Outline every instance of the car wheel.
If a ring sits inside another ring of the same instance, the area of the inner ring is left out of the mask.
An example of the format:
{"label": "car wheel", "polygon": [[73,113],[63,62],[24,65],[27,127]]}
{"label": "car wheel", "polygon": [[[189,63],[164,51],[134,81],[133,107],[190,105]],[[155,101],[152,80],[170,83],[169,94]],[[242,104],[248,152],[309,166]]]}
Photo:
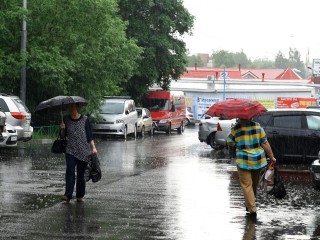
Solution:
{"label": "car wheel", "polygon": [[127,139],[127,127],[125,126],[123,130],[124,141],[125,140]]}
{"label": "car wheel", "polygon": [[149,132],[149,136],[153,136],[155,130],[153,125],[152,124],[151,129]]}
{"label": "car wheel", "polygon": [[186,119],[186,123],[185,126],[191,125],[190,124],[190,120],[188,119]]}
{"label": "car wheel", "polygon": [[134,132],[133,135],[136,140],[137,136],[137,126],[135,124],[134,128]]}
{"label": "car wheel", "polygon": [[167,134],[170,135],[171,135],[171,124],[169,124],[168,129],[166,131]]}
{"label": "car wheel", "polygon": [[142,126],[140,134],[140,135],[143,139],[145,135],[145,126]]}
{"label": "car wheel", "polygon": [[182,122],[180,126],[177,130],[178,134],[182,134],[183,130],[183,124]]}
{"label": "car wheel", "polygon": [[209,145],[215,150],[220,150],[224,148],[225,147],[217,144],[216,145],[215,138],[215,133],[211,133],[208,138],[210,139],[208,139],[209,141]]}

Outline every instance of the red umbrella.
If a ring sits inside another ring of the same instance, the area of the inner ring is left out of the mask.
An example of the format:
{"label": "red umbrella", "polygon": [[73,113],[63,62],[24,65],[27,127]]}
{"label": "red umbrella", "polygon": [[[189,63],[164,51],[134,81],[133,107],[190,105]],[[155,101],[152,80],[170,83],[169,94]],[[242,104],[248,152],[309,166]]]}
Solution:
{"label": "red umbrella", "polygon": [[261,104],[259,102],[247,99],[228,99],[226,100],[220,101],[214,104],[207,110],[206,114],[213,117],[215,116],[218,117],[222,117],[226,119],[238,118],[241,119],[250,119],[254,117],[262,115],[263,113],[267,111],[267,109]]}

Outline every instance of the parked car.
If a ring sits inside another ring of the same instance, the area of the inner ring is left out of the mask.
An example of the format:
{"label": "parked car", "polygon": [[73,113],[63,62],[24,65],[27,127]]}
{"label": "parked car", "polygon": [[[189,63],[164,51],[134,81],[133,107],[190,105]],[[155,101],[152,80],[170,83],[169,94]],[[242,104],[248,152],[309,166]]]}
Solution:
{"label": "parked car", "polygon": [[318,153],[318,158],[312,162],[310,169],[311,176],[312,182],[313,187],[317,189],[320,189],[320,150]]}
{"label": "parked car", "polygon": [[311,164],[312,161],[318,157],[318,153],[320,149],[320,110],[314,109],[273,109],[267,111],[264,115],[254,118],[253,120],[261,124],[265,131],[269,142],[277,159],[277,163],[282,164],[286,163],[305,164]]}
{"label": "parked car", "polygon": [[229,135],[231,131],[231,128],[237,123],[237,119],[233,118],[235,119],[225,120],[220,120],[217,125],[217,131],[215,135],[215,140],[216,144],[226,147],[226,140]]}
{"label": "parked car", "polygon": [[192,109],[191,107],[186,107],[186,122],[185,126],[190,125],[195,125],[195,119],[193,114]]}
{"label": "parked car", "polygon": [[3,132],[0,135],[0,147],[15,147],[17,146],[18,138],[17,132],[15,128],[12,126],[8,124],[6,124],[6,125]]}
{"label": "parked car", "polygon": [[218,123],[222,121],[227,121],[229,122],[231,120],[225,120],[221,118],[217,117],[212,117],[204,114],[200,119],[199,124],[198,138],[200,142],[204,142],[209,145],[215,150],[219,150],[223,149],[226,145],[225,143],[217,143],[216,140],[216,135],[218,128]]}
{"label": "parked car", "polygon": [[0,107],[2,110],[6,115],[6,122],[10,125],[15,128],[18,137],[18,141],[29,141],[32,137],[33,131],[33,127],[30,125],[31,121],[31,113],[19,97],[0,93]]}
{"label": "parked car", "polygon": [[148,132],[150,136],[152,136],[154,131],[152,118],[150,112],[147,108],[136,108],[138,115],[137,131],[141,137],[144,137],[145,132]]}
{"label": "parked car", "polygon": [[137,135],[138,112],[137,114],[134,100],[133,100],[128,97],[105,97],[102,102],[101,108],[98,114],[94,115],[93,118],[94,119],[92,124],[93,134],[96,135],[114,135],[123,136],[125,140],[128,134],[132,134],[135,139]]}
{"label": "parked car", "polygon": [[13,128],[10,124],[6,123],[6,116],[4,112],[0,110],[0,147],[15,146],[17,146],[17,133],[14,127]]}

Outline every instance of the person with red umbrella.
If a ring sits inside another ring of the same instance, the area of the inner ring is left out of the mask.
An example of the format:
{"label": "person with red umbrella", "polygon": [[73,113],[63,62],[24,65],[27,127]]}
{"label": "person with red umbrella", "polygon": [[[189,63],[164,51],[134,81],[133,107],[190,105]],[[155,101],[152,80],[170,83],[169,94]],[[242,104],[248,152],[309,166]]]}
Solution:
{"label": "person with red umbrella", "polygon": [[257,211],[255,199],[261,169],[267,165],[266,153],[273,163],[275,163],[276,159],[268,142],[265,131],[260,125],[261,124],[255,122],[250,119],[239,119],[238,123],[231,129],[231,132],[227,139],[227,144],[231,147],[235,147],[236,151],[236,163],[240,182],[243,192],[245,200],[245,206],[249,216],[256,218],[257,214]]}

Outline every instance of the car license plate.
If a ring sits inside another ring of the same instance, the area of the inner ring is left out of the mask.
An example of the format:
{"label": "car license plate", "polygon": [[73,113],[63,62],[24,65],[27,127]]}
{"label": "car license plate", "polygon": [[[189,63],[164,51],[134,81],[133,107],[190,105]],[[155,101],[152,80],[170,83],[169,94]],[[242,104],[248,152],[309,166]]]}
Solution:
{"label": "car license plate", "polygon": [[316,179],[320,179],[320,173],[315,173],[315,177]]}
{"label": "car license plate", "polygon": [[11,141],[17,141],[17,136],[11,136]]}

